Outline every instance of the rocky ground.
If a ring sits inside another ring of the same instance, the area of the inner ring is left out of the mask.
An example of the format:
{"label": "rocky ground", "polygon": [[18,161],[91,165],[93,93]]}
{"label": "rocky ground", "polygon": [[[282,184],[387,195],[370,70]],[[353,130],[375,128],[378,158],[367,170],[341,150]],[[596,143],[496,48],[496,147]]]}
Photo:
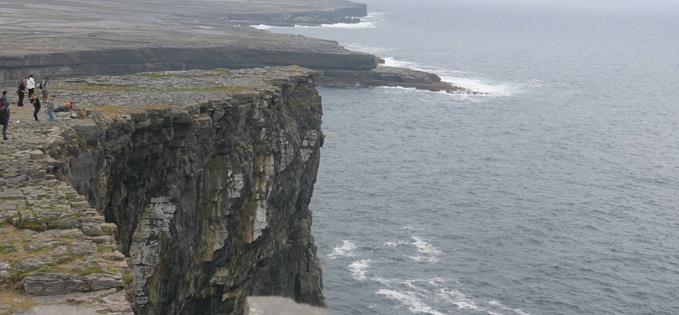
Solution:
{"label": "rocky ground", "polygon": [[67,183],[56,178],[51,172],[61,162],[48,155],[51,146],[59,146],[63,141],[59,127],[66,122],[55,124],[46,122],[46,114],[41,114],[43,120],[38,122],[32,121],[32,107],[14,108],[11,118],[10,140],[0,145],[0,162],[3,166],[0,172],[0,273],[0,314],[11,314],[56,304],[84,304],[83,308],[115,314],[130,314],[131,309],[125,298],[124,285],[131,280],[126,259],[118,250],[114,238],[117,226],[105,222],[104,217],[91,207],[84,197],[80,195]]}
{"label": "rocky ground", "polygon": [[333,18],[342,19],[348,16],[362,16],[367,14],[366,6],[344,0],[311,1],[307,0],[265,0],[257,1],[235,0],[148,1],[134,0],[111,1],[93,0],[77,0],[56,2],[48,0],[0,0],[0,34],[3,34],[0,56],[20,56],[72,51],[153,47],[217,47],[236,44],[243,48],[292,49],[318,51],[344,51],[332,42],[295,36],[283,36],[255,30],[246,26],[261,23],[295,23],[295,19],[308,19],[309,23],[322,22],[332,22]]}
{"label": "rocky ground", "polygon": [[[309,228],[310,213],[307,208],[318,164],[320,101],[308,76],[314,72],[297,67],[283,68],[142,73],[128,76],[103,76],[53,81],[52,89],[57,105],[72,99],[77,111],[60,114],[57,123],[48,123],[43,112],[38,123],[32,119],[32,106],[12,107],[9,140],[0,144],[0,299],[0,314],[131,314],[134,306],[137,313],[210,314],[218,307],[223,314],[243,311],[245,294],[274,294],[297,298],[301,302],[322,304],[320,272]],[[189,189],[207,189],[193,177],[220,183],[226,175],[239,177],[241,183],[210,198],[227,200],[225,206],[202,209],[205,199],[190,199]],[[168,197],[157,198],[140,189],[138,197],[150,204],[147,209],[133,207],[131,186],[147,185],[149,190],[169,186]],[[224,160],[225,141],[237,131],[241,133],[228,152],[245,165],[252,165],[249,176],[247,169],[238,174]],[[275,189],[287,190],[292,195],[269,200],[262,194]],[[281,164],[267,150],[285,144]],[[180,267],[170,260],[181,257],[198,260]],[[175,205],[171,189],[180,189],[185,200]],[[107,159],[109,170],[89,162],[101,161],[97,156]],[[209,232],[186,227],[206,225]],[[193,254],[182,246],[190,246],[200,254]],[[313,126],[307,135],[297,133]],[[209,211],[209,217],[201,218],[202,211]],[[306,262],[306,270],[299,270],[302,261]],[[114,167],[125,175],[116,176]],[[211,170],[209,164],[223,165]],[[243,142],[252,137],[256,143]],[[214,255],[219,261],[209,262]]]}

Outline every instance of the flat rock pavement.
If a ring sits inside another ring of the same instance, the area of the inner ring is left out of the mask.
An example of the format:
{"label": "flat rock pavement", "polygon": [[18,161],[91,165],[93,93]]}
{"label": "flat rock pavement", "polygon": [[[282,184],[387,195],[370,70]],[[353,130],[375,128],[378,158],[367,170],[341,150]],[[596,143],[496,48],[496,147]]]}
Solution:
{"label": "flat rock pavement", "polygon": [[[114,314],[131,314],[123,289],[127,276],[127,263],[125,257],[118,251],[114,238],[117,226],[105,222],[103,217],[80,195],[68,184],[49,174],[50,169],[55,167],[58,161],[45,154],[45,150],[51,145],[59,145],[61,138],[58,124],[48,123],[45,114],[41,113],[41,121],[33,121],[32,106],[12,108],[9,136],[10,140],[0,144],[0,239],[0,314],[24,313],[29,314],[50,314],[49,309],[56,310],[63,304],[83,303],[79,309]],[[74,314],[72,311],[60,314]]]}
{"label": "flat rock pavement", "polygon": [[[299,15],[321,15],[325,12],[363,6],[344,0],[325,0],[321,1],[301,0],[226,0],[155,1],[123,0],[119,1],[87,0],[57,1],[47,0],[0,0],[0,33],[2,37],[0,56],[14,56],[37,55],[48,53],[123,48],[133,49],[147,47],[208,47],[231,46],[246,48],[259,47],[274,50],[281,48],[290,49],[305,49],[313,51],[341,50],[338,45],[325,41],[297,36],[278,35],[249,28],[248,24],[265,23],[269,20],[284,22],[287,18]],[[230,15],[240,19],[252,18],[252,21],[232,21]],[[0,58],[0,68],[4,65]]]}

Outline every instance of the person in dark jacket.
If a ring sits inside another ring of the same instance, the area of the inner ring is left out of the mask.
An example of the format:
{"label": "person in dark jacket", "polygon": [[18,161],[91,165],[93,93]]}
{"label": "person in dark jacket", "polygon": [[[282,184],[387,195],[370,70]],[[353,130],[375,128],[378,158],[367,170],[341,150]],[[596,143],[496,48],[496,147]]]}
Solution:
{"label": "person in dark jacket", "polygon": [[41,89],[43,100],[43,102],[47,102],[49,94],[49,77],[47,77],[39,84],[39,88]]}
{"label": "person in dark jacket", "polygon": [[34,106],[34,110],[33,114],[35,121],[39,121],[38,117],[38,113],[40,112],[41,107],[41,103],[39,98],[35,95],[31,98],[31,101],[30,101],[33,105]]}
{"label": "person in dark jacket", "polygon": [[8,140],[7,133],[10,115],[10,105],[8,100],[7,99],[7,91],[3,91],[1,96],[0,99],[0,124],[2,124],[3,128],[2,132],[3,134],[3,142]]}
{"label": "person in dark jacket", "polygon": [[24,106],[23,100],[24,100],[25,91],[26,87],[26,81],[25,79],[21,79],[17,88],[17,93],[19,98],[17,104],[17,106],[22,107]]}

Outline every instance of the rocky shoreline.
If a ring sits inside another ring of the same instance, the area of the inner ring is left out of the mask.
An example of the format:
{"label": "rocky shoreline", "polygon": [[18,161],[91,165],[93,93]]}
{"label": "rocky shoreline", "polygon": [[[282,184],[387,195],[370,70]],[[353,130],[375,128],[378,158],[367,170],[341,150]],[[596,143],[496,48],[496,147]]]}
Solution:
{"label": "rocky shoreline", "polygon": [[456,86],[450,83],[442,81],[438,75],[422,71],[378,65],[375,69],[365,70],[350,70],[340,69],[324,70],[323,75],[318,77],[317,82],[320,86],[340,88],[373,87],[397,87],[412,88],[437,92],[446,92],[452,94],[478,94],[478,92]]}

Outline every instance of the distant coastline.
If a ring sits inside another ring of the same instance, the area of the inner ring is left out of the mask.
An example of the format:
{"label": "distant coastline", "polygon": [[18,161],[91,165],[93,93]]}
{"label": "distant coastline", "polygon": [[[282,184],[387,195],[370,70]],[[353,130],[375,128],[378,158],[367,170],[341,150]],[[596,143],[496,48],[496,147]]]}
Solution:
{"label": "distant coastline", "polygon": [[[46,48],[39,44],[43,40],[53,41],[53,29],[62,29],[66,20],[78,20],[78,17],[31,14],[18,10],[9,14],[9,21],[0,30],[9,35],[6,46],[0,54],[0,80],[6,84],[28,73],[58,77],[68,77],[107,74],[116,75],[152,71],[228,68],[235,69],[274,66],[298,65],[323,72],[318,83],[334,86],[355,87],[394,86],[468,94],[473,92],[442,81],[440,77],[426,72],[403,68],[382,67],[383,60],[371,54],[351,51],[332,41],[260,31],[248,26],[266,25],[347,27],[362,26],[361,18],[369,15],[367,5],[341,0],[313,4],[302,0],[272,0],[253,3],[235,1],[217,7],[182,8],[182,14],[174,13],[181,5],[171,3],[156,9],[170,16],[155,20],[140,16],[135,7],[104,7],[71,8],[73,12],[92,10],[92,14],[107,16],[107,21],[83,22],[80,28],[60,37],[54,44]],[[30,35],[19,33],[9,26],[13,22],[39,25]],[[29,0],[37,5],[43,0]],[[132,28],[133,32],[125,31]]]}

